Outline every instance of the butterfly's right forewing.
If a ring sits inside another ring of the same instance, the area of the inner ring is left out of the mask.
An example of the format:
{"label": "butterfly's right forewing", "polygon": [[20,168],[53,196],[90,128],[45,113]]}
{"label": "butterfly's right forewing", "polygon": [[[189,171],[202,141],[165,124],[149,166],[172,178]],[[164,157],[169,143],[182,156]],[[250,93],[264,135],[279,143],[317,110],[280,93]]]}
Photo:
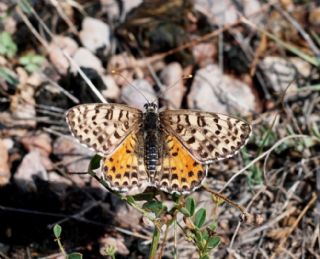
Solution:
{"label": "butterfly's right forewing", "polygon": [[68,110],[66,114],[68,124],[72,133],[81,143],[94,150],[102,156],[106,156],[114,152],[130,133],[138,130],[142,121],[142,113],[140,110],[128,107],[129,106],[114,104],[99,104],[84,104],[76,106]]}

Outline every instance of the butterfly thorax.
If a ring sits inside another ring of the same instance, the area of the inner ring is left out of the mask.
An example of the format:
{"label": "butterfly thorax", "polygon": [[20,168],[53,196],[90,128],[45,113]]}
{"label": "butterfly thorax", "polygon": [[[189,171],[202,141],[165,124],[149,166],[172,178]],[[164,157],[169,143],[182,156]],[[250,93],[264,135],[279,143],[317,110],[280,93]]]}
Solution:
{"label": "butterfly thorax", "polygon": [[157,110],[157,106],[152,103],[145,106],[146,110],[144,114],[144,122],[143,126],[144,136],[144,159],[145,165],[150,177],[153,178],[156,172],[156,169],[159,163],[159,118]]}

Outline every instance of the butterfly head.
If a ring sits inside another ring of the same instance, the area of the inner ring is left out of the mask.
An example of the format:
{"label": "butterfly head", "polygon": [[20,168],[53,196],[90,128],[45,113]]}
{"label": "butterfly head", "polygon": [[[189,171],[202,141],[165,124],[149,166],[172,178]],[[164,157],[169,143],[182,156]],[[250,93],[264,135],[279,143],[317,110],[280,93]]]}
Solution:
{"label": "butterfly head", "polygon": [[156,103],[152,102],[153,103],[146,103],[144,106],[146,112],[152,112],[156,113],[158,109],[158,107]]}

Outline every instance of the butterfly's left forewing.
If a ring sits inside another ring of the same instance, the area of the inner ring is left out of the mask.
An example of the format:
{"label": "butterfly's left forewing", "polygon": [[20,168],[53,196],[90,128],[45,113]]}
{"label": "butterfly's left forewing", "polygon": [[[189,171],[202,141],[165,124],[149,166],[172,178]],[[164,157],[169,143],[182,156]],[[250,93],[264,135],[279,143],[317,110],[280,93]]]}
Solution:
{"label": "butterfly's left forewing", "polygon": [[108,155],[115,151],[130,133],[138,129],[142,121],[142,112],[137,109],[131,108],[127,106],[118,104],[108,104],[94,103],[92,104],[84,104],[73,107],[67,111],[66,116],[68,124],[72,134],[83,144],[92,149],[103,156]]}

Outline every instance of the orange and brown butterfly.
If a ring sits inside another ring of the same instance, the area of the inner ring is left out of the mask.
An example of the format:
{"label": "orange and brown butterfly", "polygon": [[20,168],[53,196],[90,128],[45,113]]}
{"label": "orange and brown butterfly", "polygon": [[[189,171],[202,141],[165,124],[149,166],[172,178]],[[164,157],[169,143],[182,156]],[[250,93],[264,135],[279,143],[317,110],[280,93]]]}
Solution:
{"label": "orange and brown butterfly", "polygon": [[208,164],[233,156],[246,144],[252,130],[248,123],[237,118],[221,114],[190,110],[167,110],[159,112],[155,103],[146,103],[144,111],[120,104],[84,104],[76,106],[67,111],[66,115],[68,124],[73,135],[83,144],[92,149],[102,156],[101,169],[108,185],[111,189],[125,194],[143,192],[146,187],[153,186],[166,192],[173,193],[187,194],[200,187],[207,174]]}

